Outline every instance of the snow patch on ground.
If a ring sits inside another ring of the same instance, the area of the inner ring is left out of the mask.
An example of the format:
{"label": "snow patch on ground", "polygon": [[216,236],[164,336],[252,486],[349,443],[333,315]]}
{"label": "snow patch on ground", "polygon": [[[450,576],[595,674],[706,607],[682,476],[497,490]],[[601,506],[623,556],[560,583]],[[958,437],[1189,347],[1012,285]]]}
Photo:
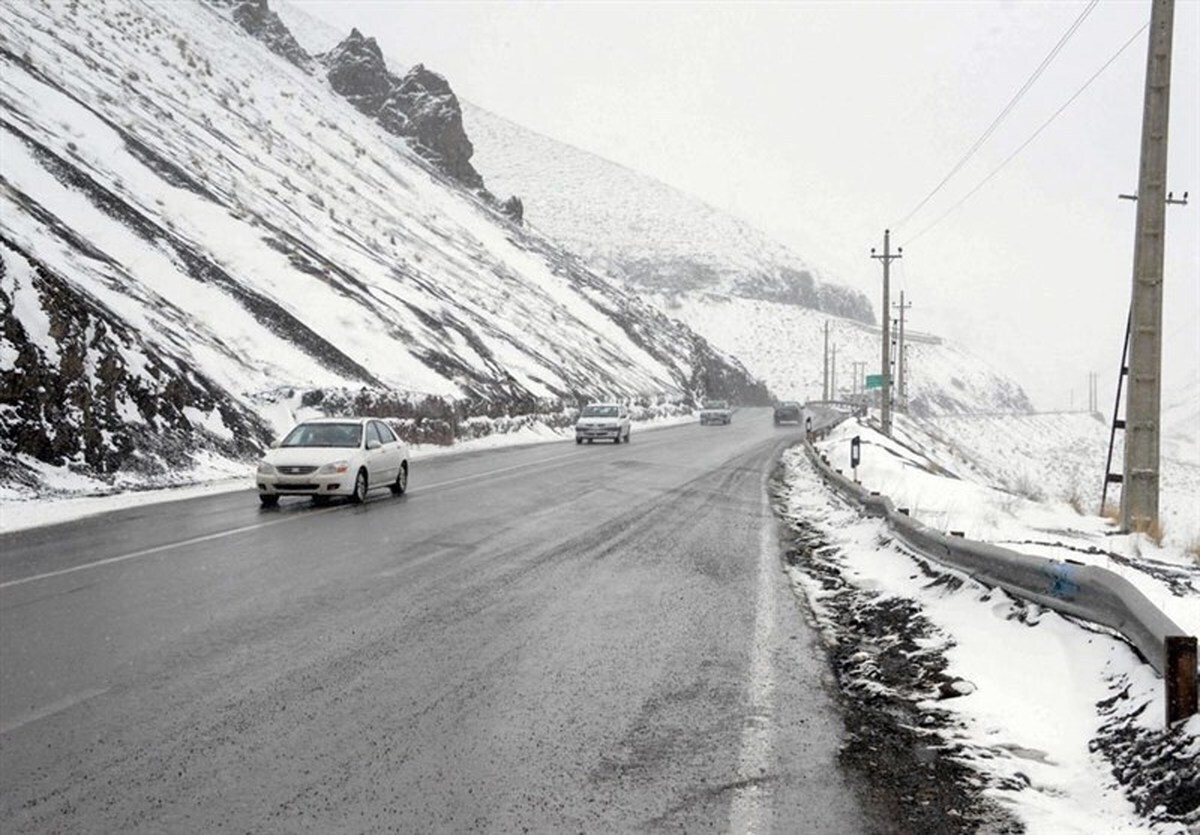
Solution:
{"label": "snow patch on ground", "polygon": [[[930,673],[897,697],[915,706],[945,753],[984,776],[983,794],[1023,822],[1030,832],[1078,833],[1125,832],[1195,833],[1200,825],[1200,766],[1190,754],[1200,750],[1199,718],[1164,730],[1163,683],[1124,641],[1105,630],[1013,598],[914,553],[893,539],[883,522],[865,518],[825,488],[800,449],[786,453],[783,508],[794,529],[816,528],[827,545],[791,567],[796,584],[811,601],[817,617],[838,642],[863,643],[866,662],[844,665],[842,689],[885,688],[886,642],[865,640],[861,627],[839,627],[834,589],[844,581],[861,612],[883,601],[911,601],[919,618],[932,624],[932,635],[915,639],[936,650],[932,658],[890,658],[890,663],[927,664]],[[1091,444],[1057,446],[1053,455],[1037,457],[1038,432],[1060,441],[1080,437],[1080,417],[998,419],[995,437],[985,444],[982,429],[967,442],[971,458],[947,441],[942,420],[924,426],[900,417],[892,440],[859,422],[846,420],[815,446],[849,476],[849,439],[859,436],[863,456],[856,475],[865,487],[888,496],[926,524],[1027,553],[1103,566],[1129,579],[1188,634],[1200,634],[1200,563],[1169,539],[1158,545],[1141,536],[1117,536],[1108,519],[1076,511],[1067,500],[1052,497],[1072,482],[1042,476],[1072,462],[1072,448],[1091,456]],[[1005,483],[1014,476],[1041,489],[1044,500],[1016,494]]]}

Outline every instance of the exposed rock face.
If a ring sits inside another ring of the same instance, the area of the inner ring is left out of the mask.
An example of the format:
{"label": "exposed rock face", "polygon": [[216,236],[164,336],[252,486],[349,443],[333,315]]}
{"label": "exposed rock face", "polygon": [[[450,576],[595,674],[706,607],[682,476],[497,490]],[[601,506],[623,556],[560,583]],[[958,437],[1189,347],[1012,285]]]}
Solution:
{"label": "exposed rock face", "polygon": [[857,291],[843,286],[825,283],[817,283],[809,271],[782,267],[773,275],[758,274],[737,280],[733,293],[741,297],[795,305],[870,324],[875,324],[873,310],[867,298]]}
{"label": "exposed rock face", "polygon": [[312,57],[301,47],[292,34],[276,13],[270,10],[267,0],[208,0],[216,5],[232,8],[232,17],[244,30],[265,44],[270,49],[306,71],[312,71]]}
{"label": "exposed rock face", "polygon": [[331,86],[361,112],[376,119],[388,133],[410,139],[415,150],[445,173],[470,189],[483,189],[483,179],[469,162],[474,149],[463,127],[461,106],[445,78],[418,64],[401,78],[389,73],[376,39],[363,36],[356,28],[323,58]]}
{"label": "exposed rock face", "polygon": [[[0,459],[22,454],[49,464],[102,475],[123,471],[153,477],[188,468],[195,453],[207,448],[231,457],[248,457],[270,436],[262,421],[185,363],[161,353],[99,302],[85,295],[7,239],[0,237],[0,342],[6,355],[0,374],[0,398],[6,406],[0,413]],[[25,322],[42,322],[44,332],[32,332]],[[16,316],[17,307],[23,309],[26,319]]]}
{"label": "exposed rock face", "polygon": [[501,211],[513,220],[516,224],[523,224],[523,214],[524,210],[523,201],[515,195],[511,195],[501,206]]}
{"label": "exposed rock face", "polygon": [[[374,38],[365,38],[355,27],[350,35],[324,56],[323,60],[328,69],[327,76],[334,91],[345,98],[357,109],[370,117],[380,117],[382,108],[396,82],[396,78],[388,72],[381,51]],[[390,132],[395,132],[385,123]]]}
{"label": "exposed rock face", "polygon": [[433,160],[448,174],[471,188],[481,188],[484,182],[468,161],[475,151],[463,128],[461,107],[447,80],[419,64],[409,71],[392,91],[385,105],[385,110],[390,113],[403,112],[408,121],[398,134],[415,139],[418,148],[428,150],[437,156]]}

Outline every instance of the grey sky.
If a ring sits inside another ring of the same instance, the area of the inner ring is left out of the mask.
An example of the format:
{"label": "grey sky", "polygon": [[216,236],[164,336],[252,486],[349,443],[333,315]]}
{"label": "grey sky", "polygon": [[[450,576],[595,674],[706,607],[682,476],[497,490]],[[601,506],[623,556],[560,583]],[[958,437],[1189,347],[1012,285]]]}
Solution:
{"label": "grey sky", "polygon": [[[1044,74],[972,160],[907,225],[894,227],[930,190],[986,128],[1086,6],[1085,2],[509,3],[300,0],[300,6],[345,30],[355,25],[403,62],[421,63],[446,76],[460,96],[528,127],[629,166],[743,217],[800,253],[827,276],[864,290],[879,304],[880,268],[867,254],[890,224],[906,254],[895,269],[896,285],[912,300],[911,327],[947,334],[1012,371],[1044,409],[1083,403],[1088,371],[1101,372],[1103,407],[1110,408],[1129,298],[1134,209],[1116,193],[1136,191],[1146,42],[1144,33],[1020,155],[963,206],[926,234],[912,240],[1033,133],[1149,19],[1150,0],[1110,0],[1098,4]],[[1195,203],[1168,212],[1165,333],[1169,385],[1200,387],[1200,226]],[[1177,0],[1168,188],[1195,193],[1200,186],[1200,1]]]}

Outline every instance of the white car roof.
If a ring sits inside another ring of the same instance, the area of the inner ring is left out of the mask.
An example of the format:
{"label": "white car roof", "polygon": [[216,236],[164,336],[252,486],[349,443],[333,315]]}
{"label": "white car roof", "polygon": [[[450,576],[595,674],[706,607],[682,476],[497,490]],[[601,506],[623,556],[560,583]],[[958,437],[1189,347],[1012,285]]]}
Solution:
{"label": "white car roof", "polygon": [[308,424],[339,423],[362,423],[371,420],[384,420],[380,418],[360,417],[321,417],[319,418],[311,418],[300,421],[295,425]]}

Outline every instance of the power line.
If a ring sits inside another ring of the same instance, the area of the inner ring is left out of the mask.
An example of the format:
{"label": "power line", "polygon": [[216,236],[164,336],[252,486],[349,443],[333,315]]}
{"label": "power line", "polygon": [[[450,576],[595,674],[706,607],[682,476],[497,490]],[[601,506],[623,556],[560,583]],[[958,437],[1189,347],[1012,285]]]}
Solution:
{"label": "power line", "polygon": [[983,133],[933,189],[898,223],[892,225],[894,229],[900,227],[914,216],[965,164],[991,135],[1050,64],[1076,31],[1097,5],[1100,0],[1091,0],[1039,65]]}
{"label": "power line", "polygon": [[962,198],[908,241],[910,245],[927,233],[975,194],[1014,158],[1030,144],[1100,76],[1149,26],[1149,21],[1138,30],[1044,123],[1000,164],[995,168],[978,184]]}

